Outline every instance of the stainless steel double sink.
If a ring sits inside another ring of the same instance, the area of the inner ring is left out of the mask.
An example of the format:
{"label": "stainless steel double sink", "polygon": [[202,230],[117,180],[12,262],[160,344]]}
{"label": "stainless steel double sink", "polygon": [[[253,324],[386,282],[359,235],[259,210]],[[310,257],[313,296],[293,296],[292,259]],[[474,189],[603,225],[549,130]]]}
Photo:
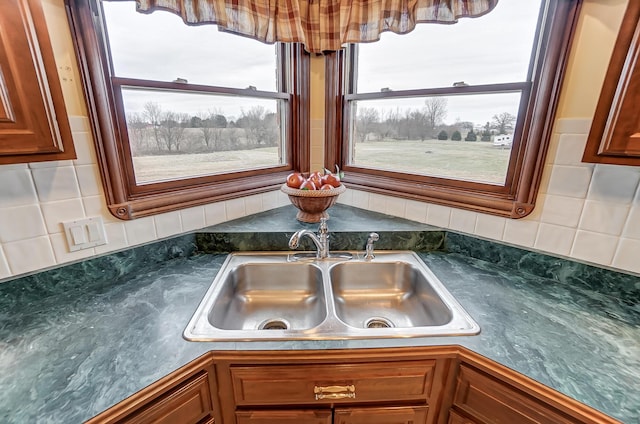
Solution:
{"label": "stainless steel double sink", "polygon": [[480,333],[480,328],[418,256],[412,251],[377,251],[374,260],[362,260],[355,252],[352,260],[345,260],[341,256],[319,260],[292,260],[294,253],[253,252],[229,254],[182,335],[189,341],[305,340],[473,335]]}

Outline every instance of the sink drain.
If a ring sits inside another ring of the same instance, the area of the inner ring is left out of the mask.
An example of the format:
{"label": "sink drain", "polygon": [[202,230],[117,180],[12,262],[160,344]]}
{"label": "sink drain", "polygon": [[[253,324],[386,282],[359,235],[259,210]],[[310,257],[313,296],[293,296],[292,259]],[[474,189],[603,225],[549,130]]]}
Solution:
{"label": "sink drain", "polygon": [[373,317],[365,321],[364,327],[367,328],[390,328],[394,327],[393,323],[387,319],[386,318],[378,317]]}
{"label": "sink drain", "polygon": [[290,325],[286,320],[282,319],[271,319],[262,322],[258,327],[258,329],[265,330],[285,330],[289,329]]}

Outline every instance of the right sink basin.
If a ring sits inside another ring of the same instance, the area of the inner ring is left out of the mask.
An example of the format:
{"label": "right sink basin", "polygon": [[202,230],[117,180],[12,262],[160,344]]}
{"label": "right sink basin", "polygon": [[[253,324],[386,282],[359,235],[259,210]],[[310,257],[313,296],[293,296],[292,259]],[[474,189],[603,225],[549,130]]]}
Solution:
{"label": "right sink basin", "polygon": [[351,327],[360,328],[407,328],[445,325],[453,320],[452,311],[420,270],[408,262],[396,261],[392,262],[347,262],[334,265],[329,272],[336,314],[338,318]]}

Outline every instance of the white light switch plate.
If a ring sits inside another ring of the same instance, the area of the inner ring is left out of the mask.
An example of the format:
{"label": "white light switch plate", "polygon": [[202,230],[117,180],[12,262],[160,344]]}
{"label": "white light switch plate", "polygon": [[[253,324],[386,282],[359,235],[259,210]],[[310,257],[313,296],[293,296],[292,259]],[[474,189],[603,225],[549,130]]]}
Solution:
{"label": "white light switch plate", "polygon": [[62,223],[64,228],[68,245],[71,252],[106,244],[107,242],[104,224],[101,217],[91,217],[88,218],[64,222]]}

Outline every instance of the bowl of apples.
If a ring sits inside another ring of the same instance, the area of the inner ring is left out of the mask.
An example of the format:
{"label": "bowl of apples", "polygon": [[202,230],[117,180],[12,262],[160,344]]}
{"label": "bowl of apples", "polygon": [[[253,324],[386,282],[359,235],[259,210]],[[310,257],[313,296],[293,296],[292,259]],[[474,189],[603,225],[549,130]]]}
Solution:
{"label": "bowl of apples", "polygon": [[326,210],[335,204],[339,195],[347,189],[341,182],[342,174],[336,165],[336,172],[334,173],[326,169],[322,172],[314,172],[306,176],[299,172],[294,172],[288,175],[287,180],[281,187],[281,191],[288,195],[291,202],[298,210],[296,217],[299,221],[309,223],[319,223],[321,218],[330,219]]}

